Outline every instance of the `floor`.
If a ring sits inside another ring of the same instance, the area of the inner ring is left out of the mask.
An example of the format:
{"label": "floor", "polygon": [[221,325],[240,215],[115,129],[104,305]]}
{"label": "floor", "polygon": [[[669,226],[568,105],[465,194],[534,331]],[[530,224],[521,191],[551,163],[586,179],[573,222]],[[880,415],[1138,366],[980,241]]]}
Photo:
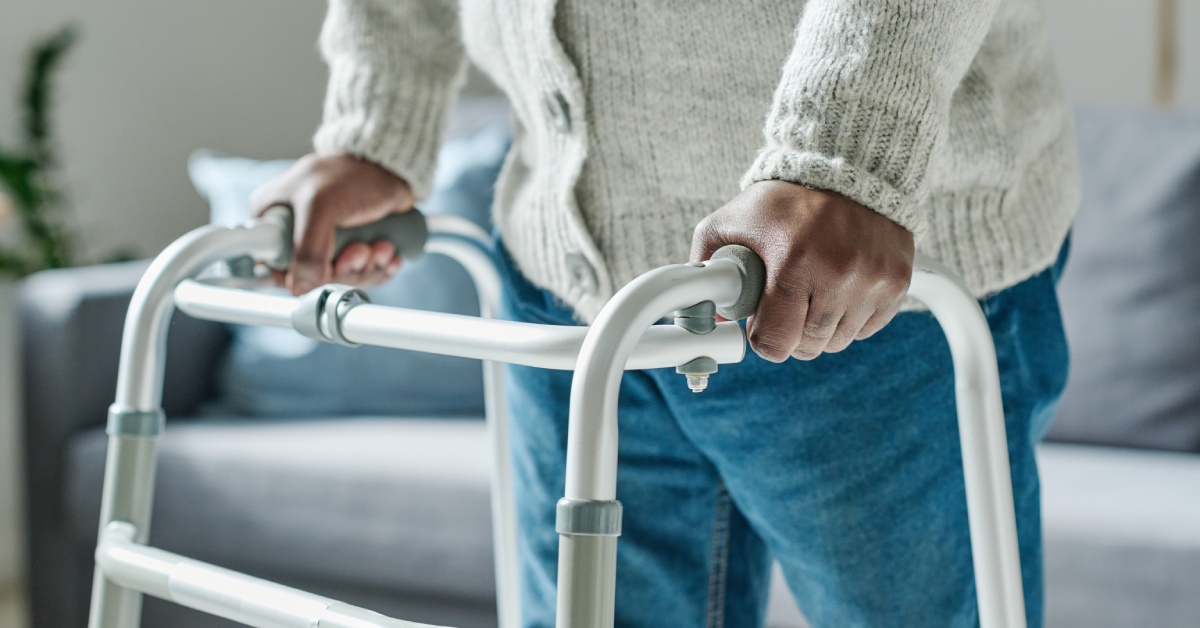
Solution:
{"label": "floor", "polygon": [[28,628],[28,619],[23,587],[16,585],[0,585],[0,626],[7,628]]}

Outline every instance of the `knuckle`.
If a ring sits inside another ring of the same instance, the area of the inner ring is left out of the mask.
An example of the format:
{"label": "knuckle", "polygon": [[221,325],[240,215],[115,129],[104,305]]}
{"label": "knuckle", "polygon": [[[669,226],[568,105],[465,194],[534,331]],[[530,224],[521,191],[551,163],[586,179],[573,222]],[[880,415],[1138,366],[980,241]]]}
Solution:
{"label": "knuckle", "polygon": [[293,255],[295,263],[307,266],[314,265],[322,265],[325,261],[320,253],[311,247],[302,246],[298,246],[295,250]]}
{"label": "knuckle", "polygon": [[857,340],[864,340],[869,338],[873,336],[879,329],[873,325],[869,327],[865,326],[857,334],[854,339]]}
{"label": "knuckle", "polygon": [[811,359],[820,355],[827,345],[829,341],[828,337],[821,338],[805,335],[793,350],[793,354],[804,359]]}
{"label": "knuckle", "polygon": [[331,186],[313,182],[302,187],[301,194],[307,202],[305,203],[309,208],[310,213],[320,212],[337,205],[335,198],[337,191]]}
{"label": "knuckle", "polygon": [[888,324],[897,314],[901,305],[900,301],[896,301],[888,305],[879,309],[876,315],[877,321],[875,328],[878,329]]}
{"label": "knuckle", "polygon": [[250,203],[251,207],[258,211],[262,211],[266,209],[268,205],[276,203],[276,195],[273,188],[268,186],[272,184],[269,182],[260,186],[251,192],[250,199]]}
{"label": "knuckle", "polygon": [[751,332],[749,340],[751,345],[755,352],[766,359],[777,362],[781,361],[787,357],[792,348],[787,346],[787,342],[781,335],[767,331],[756,331]]}
{"label": "knuckle", "polygon": [[810,314],[804,325],[804,335],[806,339],[823,340],[830,340],[835,334],[838,317],[834,314],[830,312],[820,312]]}
{"label": "knuckle", "polygon": [[700,221],[696,226],[694,232],[699,237],[706,237],[712,235],[716,232],[716,214],[710,214],[701,219]]}
{"label": "knuckle", "polygon": [[861,260],[855,255],[828,257],[824,262],[821,275],[826,278],[829,283],[837,285],[845,285],[852,282],[862,273]]}
{"label": "knuckle", "polygon": [[885,292],[894,298],[898,298],[904,296],[908,291],[911,281],[911,274],[891,274],[881,282]]}
{"label": "knuckle", "polygon": [[812,292],[809,282],[798,272],[789,267],[785,267],[774,279],[768,287],[768,291],[772,297],[783,301],[792,307],[807,301]]}
{"label": "knuckle", "polygon": [[704,246],[715,240],[719,239],[723,232],[720,223],[720,219],[718,215],[714,213],[707,216],[700,221],[696,226],[693,233],[693,242],[700,246]]}
{"label": "knuckle", "polygon": [[802,348],[798,348],[791,354],[794,358],[805,361],[811,361],[820,355],[821,351],[819,350],[815,350]]}
{"label": "knuckle", "polygon": [[854,339],[854,337],[848,334],[842,333],[834,335],[824,349],[826,353],[837,353],[847,349]]}

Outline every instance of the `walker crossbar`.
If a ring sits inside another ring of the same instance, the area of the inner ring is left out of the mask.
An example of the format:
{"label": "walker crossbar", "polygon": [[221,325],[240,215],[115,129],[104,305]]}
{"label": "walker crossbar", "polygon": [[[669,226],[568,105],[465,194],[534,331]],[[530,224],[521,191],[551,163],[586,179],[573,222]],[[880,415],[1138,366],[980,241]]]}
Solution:
{"label": "walker crossbar", "polygon": [[[548,369],[573,370],[587,331],[587,327],[534,324],[367,304],[350,307],[342,315],[342,331],[348,339],[356,343],[485,360],[493,360]],[[290,328],[298,299],[289,296],[259,293],[187,279],[175,291],[176,307],[193,317],[222,322]],[[696,335],[676,325],[654,325],[645,330],[625,368],[631,370],[675,367],[701,356],[711,357],[720,364],[741,362],[745,352],[744,338],[738,322],[723,322],[708,334]]]}
{"label": "walker crossbar", "polygon": [[[566,496],[559,504],[557,529],[560,535],[557,627],[610,628],[613,624],[617,540],[623,511],[616,500],[617,394],[624,370],[676,366],[690,378],[708,376],[715,364],[741,361],[746,341],[738,323],[700,324],[693,318],[681,327],[652,324],[673,311],[706,312],[748,302],[759,288],[749,251],[699,264],[665,266],[641,276],[612,297],[590,329],[494,321],[501,283],[490,258],[480,249],[488,235],[467,221],[448,216],[430,217],[426,250],[450,256],[467,268],[479,292],[482,319],[335,300],[307,330],[351,344],[369,344],[484,359],[486,411],[492,447],[492,502],[499,623],[504,628],[520,625],[516,540],[501,362],[574,370],[568,433]],[[91,612],[90,628],[133,628],[139,623],[142,592],[251,625],[274,628],[390,628],[423,627],[146,546],[153,491],[166,329],[173,306],[201,319],[292,328],[307,311],[298,298],[257,293],[193,279],[205,267],[223,259],[246,256],[277,263],[287,256],[292,241],[290,215],[275,210],[239,229],[202,227],[177,240],[155,260],[135,290],[124,331],[116,400],[112,409]],[[953,358],[959,426],[981,628],[1024,628],[1025,615],[1004,421],[995,353],[986,319],[970,292],[939,263],[919,256],[909,294],[929,307],[946,334]],[[398,250],[408,256],[414,237],[393,237]],[[370,237],[388,237],[387,228],[370,227]]]}
{"label": "walker crossbar", "polygon": [[361,628],[367,626],[394,628],[436,628],[429,625],[388,618],[379,614],[330,599],[190,559],[135,542],[136,532],[130,523],[112,522],[102,532],[96,554],[96,562],[111,582],[212,614],[249,625],[285,628]]}

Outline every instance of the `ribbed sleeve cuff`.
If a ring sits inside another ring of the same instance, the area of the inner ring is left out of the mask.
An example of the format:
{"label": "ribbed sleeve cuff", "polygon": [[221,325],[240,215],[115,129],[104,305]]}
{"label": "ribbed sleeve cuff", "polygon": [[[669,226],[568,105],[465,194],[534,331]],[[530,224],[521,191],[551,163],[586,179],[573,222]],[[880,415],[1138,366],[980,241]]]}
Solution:
{"label": "ribbed sleeve cuff", "polygon": [[743,179],[743,186],[764,179],[780,179],[841,193],[884,215],[911,231],[919,239],[927,229],[921,208],[928,193],[927,174],[935,147],[948,130],[950,103],[989,29],[996,0],[907,2],[880,2],[869,0],[808,0],[803,9],[794,47],[785,64],[764,129],[765,147]]}
{"label": "ribbed sleeve cuff", "polygon": [[887,217],[910,231],[918,241],[928,230],[927,221],[911,195],[905,194],[879,177],[840,158],[833,158],[817,153],[777,147],[761,151],[741,182],[742,189],[758,181],[777,180],[793,182],[812,188],[837,192]]}
{"label": "ribbed sleeve cuff", "polygon": [[406,76],[399,86],[393,77],[383,76],[367,67],[351,63],[331,65],[324,119],[313,140],[315,150],[319,153],[345,152],[378,164],[406,180],[418,199],[426,198],[431,191],[437,155],[446,117],[454,96],[454,82],[422,76]]}
{"label": "ribbed sleeve cuff", "polygon": [[890,89],[881,88],[874,98],[861,98],[849,103],[828,100],[817,82],[821,76],[799,76],[782,83],[764,130],[767,143],[742,179],[742,188],[762,180],[782,180],[840,193],[887,217],[907,229],[919,240],[928,230],[926,218],[921,210],[925,176],[939,127],[936,110],[930,106],[926,96],[918,94],[897,94],[895,86]]}

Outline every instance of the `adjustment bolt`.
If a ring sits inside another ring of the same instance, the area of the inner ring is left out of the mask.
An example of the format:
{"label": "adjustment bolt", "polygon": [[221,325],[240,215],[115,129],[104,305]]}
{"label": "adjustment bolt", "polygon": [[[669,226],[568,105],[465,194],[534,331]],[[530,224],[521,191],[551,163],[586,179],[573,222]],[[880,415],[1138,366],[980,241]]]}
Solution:
{"label": "adjustment bolt", "polygon": [[707,357],[699,357],[677,367],[677,373],[685,375],[688,387],[692,392],[697,393],[704,391],[707,388],[709,376],[717,371],[717,364],[714,359]]}

